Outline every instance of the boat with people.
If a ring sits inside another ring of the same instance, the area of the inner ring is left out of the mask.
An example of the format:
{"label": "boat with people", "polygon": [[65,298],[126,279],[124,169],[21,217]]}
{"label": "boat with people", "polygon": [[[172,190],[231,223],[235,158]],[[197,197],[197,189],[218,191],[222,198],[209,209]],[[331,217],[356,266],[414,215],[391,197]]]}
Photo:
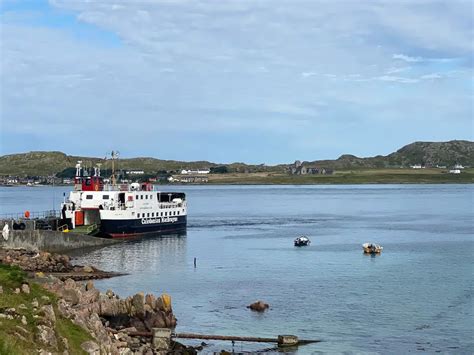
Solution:
{"label": "boat with people", "polygon": [[299,247],[303,246],[307,246],[310,245],[311,242],[309,238],[305,236],[300,236],[294,240],[294,246]]}
{"label": "boat with people", "polygon": [[364,243],[363,245],[362,243],[363,249],[365,254],[379,254],[382,252],[383,248],[383,247],[377,244],[373,243]]}
{"label": "boat with people", "polygon": [[141,183],[136,182],[123,184],[117,183],[113,168],[112,172],[111,183],[105,183],[100,174],[100,166],[94,168],[93,173],[82,167],[80,160],[76,165],[76,175],[74,179],[74,189],[61,205],[61,225],[72,231],[81,232],[102,237],[115,238],[128,238],[148,234],[178,233],[185,232],[187,223],[187,203],[185,194],[181,192],[164,192],[156,191],[151,183],[147,182]]}

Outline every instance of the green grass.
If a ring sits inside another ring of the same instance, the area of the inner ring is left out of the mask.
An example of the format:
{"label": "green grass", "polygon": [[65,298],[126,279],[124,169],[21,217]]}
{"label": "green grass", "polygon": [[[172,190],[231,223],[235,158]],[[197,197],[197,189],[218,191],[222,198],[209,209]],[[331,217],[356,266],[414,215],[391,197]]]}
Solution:
{"label": "green grass", "polygon": [[[54,308],[56,316],[56,326],[55,330],[59,343],[59,336],[65,337],[68,341],[70,354],[86,354],[80,347],[80,344],[93,338],[87,332],[87,331],[76,325],[72,321],[61,316],[57,309],[57,297],[46,290],[40,285],[27,279],[27,274],[15,266],[9,266],[0,264],[0,284],[3,288],[3,293],[0,294],[0,312],[8,308],[15,308],[17,313],[21,316],[25,316],[27,321],[26,325],[21,324],[21,318],[8,319],[0,318],[0,355],[7,354],[30,354],[35,353],[39,346],[36,343],[34,335],[38,324],[38,318],[34,317],[39,312],[34,310],[31,304],[35,298],[39,304],[38,309],[45,304],[52,304]],[[22,283],[28,283],[30,287],[30,294],[14,293],[15,288],[20,288]],[[62,353],[65,349],[60,344],[57,350],[43,346],[42,348],[49,351]],[[17,327],[25,328],[26,332],[22,333]],[[25,310],[19,307],[21,304],[26,305]],[[42,298],[42,296],[47,296],[49,301]]]}
{"label": "green grass", "polygon": [[85,330],[68,319],[62,318],[58,318],[56,324],[56,330],[57,334],[63,337],[68,339],[69,349],[70,347],[69,354],[85,354],[85,352],[81,349],[80,345],[84,342],[90,340],[94,340],[89,334],[84,331]]}
{"label": "green grass", "polygon": [[354,169],[350,170],[337,171],[332,175],[299,175],[277,174],[229,174],[228,176],[222,175],[218,177],[210,176],[209,184],[317,184],[402,184],[406,183],[413,184],[470,183],[474,183],[474,169],[466,169],[460,174],[450,174],[438,169],[422,169],[418,170],[412,169]]}

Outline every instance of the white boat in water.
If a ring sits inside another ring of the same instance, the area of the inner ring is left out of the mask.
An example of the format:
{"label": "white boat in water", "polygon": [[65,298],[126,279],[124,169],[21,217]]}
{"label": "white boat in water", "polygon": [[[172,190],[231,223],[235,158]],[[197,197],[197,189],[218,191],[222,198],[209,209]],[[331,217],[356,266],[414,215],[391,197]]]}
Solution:
{"label": "white boat in water", "polygon": [[294,246],[300,247],[302,246],[306,246],[310,245],[311,242],[308,237],[304,236],[303,236],[296,238],[294,241]]}
{"label": "white boat in water", "polygon": [[363,244],[362,244],[364,252],[364,253],[369,254],[378,254],[382,252],[383,248],[383,247],[377,244],[373,243],[365,243]]}

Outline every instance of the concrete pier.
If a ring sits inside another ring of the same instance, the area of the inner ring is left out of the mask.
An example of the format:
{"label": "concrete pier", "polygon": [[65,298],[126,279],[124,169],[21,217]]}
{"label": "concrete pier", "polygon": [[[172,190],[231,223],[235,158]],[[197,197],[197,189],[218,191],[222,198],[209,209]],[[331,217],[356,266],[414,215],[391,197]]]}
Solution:
{"label": "concrete pier", "polygon": [[152,331],[152,346],[154,350],[160,353],[166,354],[168,352],[170,345],[171,337],[171,333],[172,335],[171,329],[165,328],[153,328]]}
{"label": "concrete pier", "polygon": [[71,250],[87,247],[98,247],[122,242],[118,240],[102,238],[71,232],[66,233],[57,231],[31,230],[10,230],[8,233],[7,239],[0,234],[0,248],[23,249],[37,251],[60,252],[67,252]]}

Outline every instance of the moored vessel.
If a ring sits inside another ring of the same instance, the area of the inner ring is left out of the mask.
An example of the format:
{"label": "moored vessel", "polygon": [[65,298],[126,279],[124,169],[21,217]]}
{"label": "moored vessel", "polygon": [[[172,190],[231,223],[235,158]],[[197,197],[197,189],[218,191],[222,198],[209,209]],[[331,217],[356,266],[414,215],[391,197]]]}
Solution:
{"label": "moored vessel", "polygon": [[111,183],[104,183],[104,179],[100,175],[100,167],[95,167],[93,174],[89,174],[87,170],[83,169],[80,161],[76,166],[76,175],[74,181],[74,189],[61,205],[61,223],[68,226],[69,230],[78,231],[103,237],[116,238],[128,238],[148,234],[180,233],[185,232],[187,223],[187,205],[185,193],[180,192],[164,192],[156,191],[151,183],[137,183],[117,184],[113,172]]}
{"label": "moored vessel", "polygon": [[365,254],[379,254],[382,252],[383,248],[383,247],[377,244],[373,243],[363,243],[362,246]]}
{"label": "moored vessel", "polygon": [[306,246],[310,245],[311,242],[309,238],[305,236],[300,236],[294,240],[294,246],[300,247],[302,246]]}

